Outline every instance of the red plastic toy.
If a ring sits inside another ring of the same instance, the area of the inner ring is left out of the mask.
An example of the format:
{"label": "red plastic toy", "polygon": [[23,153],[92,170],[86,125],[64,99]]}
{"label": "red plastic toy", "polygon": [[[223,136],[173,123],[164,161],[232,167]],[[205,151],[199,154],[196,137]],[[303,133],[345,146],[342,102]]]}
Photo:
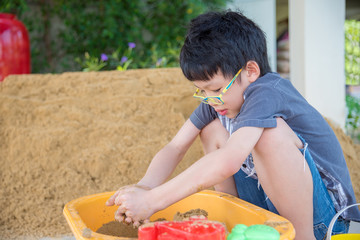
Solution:
{"label": "red plastic toy", "polygon": [[25,27],[21,22],[16,19],[15,15],[6,13],[0,13],[0,82],[4,80],[5,77],[11,74],[25,74],[30,73],[30,47],[28,33]]}
{"label": "red plastic toy", "polygon": [[215,221],[211,221],[202,219],[198,219],[192,220],[187,221],[171,222],[172,221],[157,222],[147,226],[146,225],[139,228],[138,233],[138,240],[226,240],[226,233],[225,226],[221,223]]}

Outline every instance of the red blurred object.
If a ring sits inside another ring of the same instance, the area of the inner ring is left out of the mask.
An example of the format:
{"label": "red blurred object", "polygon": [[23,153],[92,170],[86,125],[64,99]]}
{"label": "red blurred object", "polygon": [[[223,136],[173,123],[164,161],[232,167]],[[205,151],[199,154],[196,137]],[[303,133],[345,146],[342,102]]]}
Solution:
{"label": "red blurred object", "polygon": [[23,23],[16,19],[16,15],[5,13],[0,13],[0,82],[4,80],[5,77],[11,74],[26,74],[30,73],[30,47],[28,33]]}
{"label": "red blurred object", "polygon": [[201,220],[188,220],[190,221],[170,222],[157,222],[149,226],[144,226],[139,228],[138,233],[138,240],[226,240],[226,235],[225,226],[220,223],[215,221]]}

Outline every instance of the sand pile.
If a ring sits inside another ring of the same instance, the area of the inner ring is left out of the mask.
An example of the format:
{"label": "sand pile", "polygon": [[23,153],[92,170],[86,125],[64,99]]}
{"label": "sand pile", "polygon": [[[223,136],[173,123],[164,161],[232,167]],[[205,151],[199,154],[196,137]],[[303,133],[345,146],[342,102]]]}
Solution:
{"label": "sand pile", "polygon": [[358,144],[354,144],[354,143],[350,137],[346,135],[342,129],[334,124],[329,120],[327,119],[328,122],[333,129],[341,145],[347,163],[354,189],[357,201],[358,202],[360,202],[360,145]]}
{"label": "sand pile", "polygon": [[[0,205],[0,239],[25,235],[38,236],[54,236],[71,232],[63,216],[62,211],[64,204],[73,199],[86,195],[115,190],[122,185],[135,183],[142,177],[153,155],[172,138],[198,103],[191,96],[194,89],[191,83],[186,80],[179,69],[157,69],[120,72],[78,73],[66,73],[58,75],[34,75],[10,76],[0,86]],[[176,174],[202,154],[201,144],[197,141],[178,168]]]}
{"label": "sand pile", "polygon": [[[122,185],[135,183],[142,177],[153,155],[170,140],[198,104],[191,96],[194,89],[191,83],[186,80],[178,68],[168,69],[132,70],[124,72],[115,71],[90,73],[75,73],[9,76],[0,85],[0,218],[0,239],[19,238],[26,236],[40,237],[47,236],[56,236],[71,233],[62,213],[65,203],[82,196],[102,192],[115,190]],[[338,129],[337,133],[350,166],[353,182],[360,182],[358,173],[360,151],[342,131]],[[175,172],[177,174],[203,154],[198,139]],[[357,196],[359,200],[360,189],[356,185]]]}

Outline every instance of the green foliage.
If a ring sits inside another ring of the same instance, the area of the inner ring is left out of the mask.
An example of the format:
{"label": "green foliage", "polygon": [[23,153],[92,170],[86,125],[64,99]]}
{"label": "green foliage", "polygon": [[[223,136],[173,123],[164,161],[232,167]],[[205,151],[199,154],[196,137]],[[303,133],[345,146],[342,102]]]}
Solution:
{"label": "green foliage", "polygon": [[[192,18],[206,11],[220,9],[226,5],[226,0],[176,0],[170,1],[162,0],[49,0],[6,0],[0,4],[0,11],[14,13],[26,26],[30,34],[32,65],[32,72],[59,72],[86,69],[100,69],[105,70],[125,67],[124,63],[120,64],[121,58],[127,54],[128,42],[135,42],[137,47],[133,50],[130,65],[128,61],[126,68],[141,68],[171,66],[178,66],[178,54],[186,32],[186,26]],[[108,62],[100,61],[101,54],[105,54],[110,57]]]}
{"label": "green foliage", "polygon": [[98,71],[102,69],[102,68],[106,66],[106,62],[102,61],[96,57],[90,56],[88,52],[87,52],[84,54],[85,58],[83,61],[78,58],[74,60],[83,66],[82,67],[84,72],[94,71]]}
{"label": "green foliage", "polygon": [[360,130],[359,132],[360,126],[360,98],[355,97],[353,96],[347,95],[346,98],[346,102],[348,113],[346,123],[346,128],[347,132],[353,139],[358,141],[359,143],[360,141]]}
{"label": "green foliage", "polygon": [[345,23],[345,63],[346,83],[349,85],[360,85],[360,21],[352,20],[346,20]]}
{"label": "green foliage", "polygon": [[[360,85],[360,21],[354,20],[345,20],[345,65],[346,85]],[[346,122],[346,129],[347,133],[351,136],[354,141],[360,143],[360,99],[350,95],[346,95],[346,103],[348,112]]]}
{"label": "green foliage", "polygon": [[24,11],[28,10],[26,0],[2,0],[0,3],[0,12],[10,13],[15,14],[19,14],[21,15]]}

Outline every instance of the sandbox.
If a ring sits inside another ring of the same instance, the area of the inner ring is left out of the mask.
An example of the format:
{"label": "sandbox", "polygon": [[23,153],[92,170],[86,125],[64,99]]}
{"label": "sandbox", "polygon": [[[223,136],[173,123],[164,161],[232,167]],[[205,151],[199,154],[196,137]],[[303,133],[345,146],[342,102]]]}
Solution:
{"label": "sandbox", "polygon": [[[153,221],[160,218],[171,221],[173,217],[178,211],[183,212],[198,208],[205,210],[208,214],[208,220],[218,221],[225,224],[229,232],[236,224],[244,224],[249,226],[255,224],[263,224],[275,228],[280,234],[280,240],[287,240],[294,239],[295,235],[295,231],[291,223],[286,219],[278,215],[241,200],[230,195],[213,191],[205,190],[192,195],[172,205],[165,209],[154,214],[149,220]],[[96,230],[105,223],[112,220],[118,206],[106,207],[105,202],[113,193],[104,193],[83,197],[69,202],[65,207],[64,214],[77,240],[94,239],[112,240],[119,239],[129,239],[131,238],[117,237],[96,233]]]}

